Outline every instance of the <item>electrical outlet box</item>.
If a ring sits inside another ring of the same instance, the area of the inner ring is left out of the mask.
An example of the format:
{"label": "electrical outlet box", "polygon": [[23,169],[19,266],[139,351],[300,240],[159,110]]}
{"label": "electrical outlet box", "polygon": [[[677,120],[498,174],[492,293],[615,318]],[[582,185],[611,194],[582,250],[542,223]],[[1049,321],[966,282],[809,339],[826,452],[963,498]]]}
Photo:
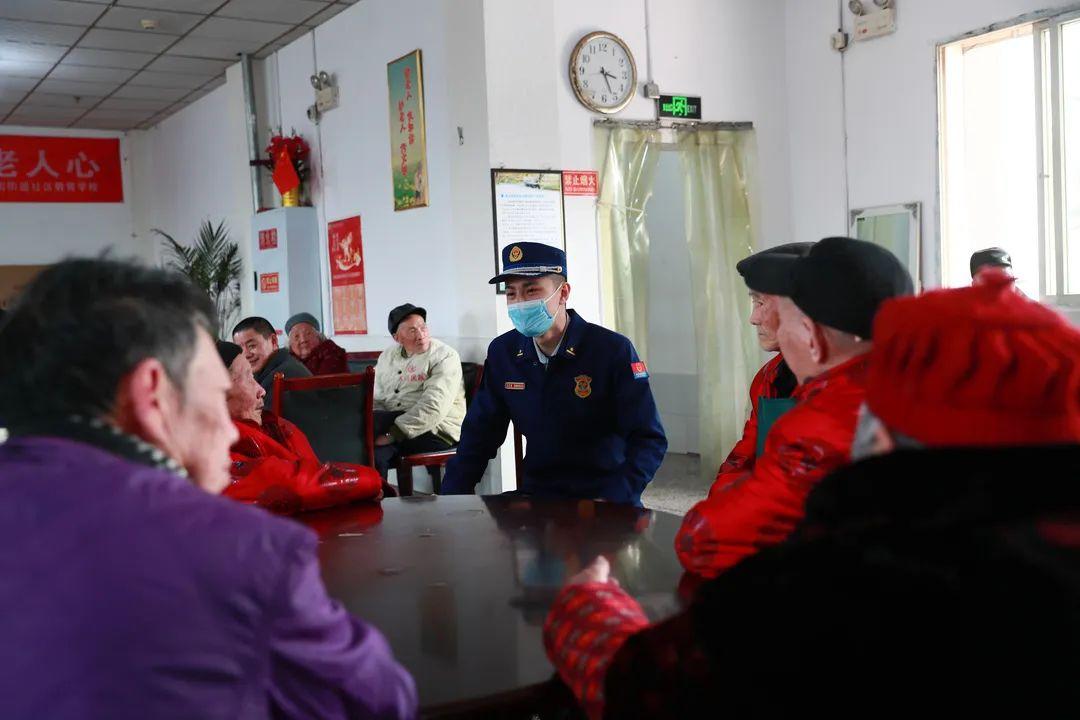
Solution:
{"label": "electrical outlet box", "polygon": [[338,106],[339,93],[337,85],[326,87],[316,90],[316,106],[319,112],[323,113]]}
{"label": "electrical outlet box", "polygon": [[832,49],[842,52],[847,49],[849,42],[849,35],[845,32],[839,31],[834,33],[830,37]]}
{"label": "electrical outlet box", "polygon": [[896,29],[896,9],[891,7],[882,9],[877,12],[854,17],[855,41],[864,41],[894,33]]}

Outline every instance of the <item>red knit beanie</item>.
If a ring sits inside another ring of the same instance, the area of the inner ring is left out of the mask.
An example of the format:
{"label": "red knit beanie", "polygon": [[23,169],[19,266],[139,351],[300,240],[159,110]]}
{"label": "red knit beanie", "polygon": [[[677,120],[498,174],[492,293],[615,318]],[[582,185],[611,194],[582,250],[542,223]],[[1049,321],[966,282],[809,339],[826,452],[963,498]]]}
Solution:
{"label": "red knit beanie", "polygon": [[883,304],[875,320],[867,396],[868,406],[889,428],[931,446],[1023,445],[1080,442],[1080,332],[1059,314],[1015,292],[1012,279],[999,271],[989,274],[982,286],[935,291],[915,297],[896,298]]}

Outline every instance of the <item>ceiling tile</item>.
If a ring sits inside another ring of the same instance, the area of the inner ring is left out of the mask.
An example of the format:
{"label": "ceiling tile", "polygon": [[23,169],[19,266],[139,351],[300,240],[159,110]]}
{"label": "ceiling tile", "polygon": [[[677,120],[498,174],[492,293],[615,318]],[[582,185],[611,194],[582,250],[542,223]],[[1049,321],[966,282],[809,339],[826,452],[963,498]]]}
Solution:
{"label": "ceiling tile", "polygon": [[125,85],[117,90],[113,97],[126,98],[132,98],[153,99],[173,101],[177,100],[186,95],[189,91],[182,88],[166,88],[130,85]]}
{"label": "ceiling tile", "polygon": [[226,6],[217,12],[215,16],[296,24],[306,22],[309,18],[327,7],[328,2],[307,0],[230,0]]}
{"label": "ceiling tile", "polygon": [[48,93],[73,95],[81,97],[103,97],[109,94],[117,87],[118,83],[90,82],[84,82],[54,79],[47,79],[42,81],[38,88],[40,91]]}
{"label": "ceiling tile", "polygon": [[191,37],[231,40],[247,43],[256,43],[258,47],[273,40],[292,29],[291,25],[278,23],[262,22],[216,17],[211,17],[191,32]]}
{"label": "ceiling tile", "polygon": [[19,102],[39,81],[34,79],[20,78],[13,78],[0,76],[0,101],[5,102]]}
{"label": "ceiling tile", "polygon": [[38,115],[28,114],[21,111],[10,116],[5,120],[5,124],[12,125],[17,125],[29,127],[66,127],[70,125],[72,119],[43,117]]}
{"label": "ceiling tile", "polygon": [[90,119],[82,118],[75,123],[72,127],[80,128],[106,130],[130,130],[136,127],[138,124],[126,119]]}
{"label": "ceiling tile", "polygon": [[209,76],[222,72],[235,61],[185,57],[170,55],[162,55],[152,62],[147,69],[159,72],[172,72],[198,74]]}
{"label": "ceiling tile", "polygon": [[167,73],[147,71],[143,71],[130,80],[130,84],[135,85],[160,87],[183,88],[190,90],[200,87],[208,81],[209,77],[204,75],[195,75],[176,73]]}
{"label": "ceiling tile", "polygon": [[15,20],[25,20],[73,25],[90,26],[104,9],[100,6],[63,0],[3,0],[0,4],[0,17]]}
{"label": "ceiling tile", "polygon": [[71,122],[86,112],[86,108],[79,108],[71,107],[67,108],[49,107],[44,106],[40,107],[29,107],[23,104],[15,112],[15,116],[33,116],[40,119],[62,120],[66,122]]}
{"label": "ceiling tile", "polygon": [[129,110],[144,110],[148,112],[157,112],[168,106],[173,101],[161,99],[156,100],[152,99],[130,98],[112,96],[100,101],[98,109]]}
{"label": "ceiling tile", "polygon": [[48,93],[36,91],[26,98],[25,103],[32,106],[59,107],[64,107],[73,108],[80,107],[85,110],[93,106],[100,98],[92,97],[81,98],[73,95]]}
{"label": "ceiling tile", "polygon": [[153,59],[154,55],[149,53],[129,52],[114,50],[106,50],[83,48],[75,48],[64,58],[65,64],[136,69],[141,68]]}
{"label": "ceiling tile", "polygon": [[[167,12],[159,10],[150,10],[130,8],[114,7],[109,9],[102,19],[97,22],[96,27],[129,30],[139,32],[181,35],[187,32],[199,22],[204,16],[191,14]],[[143,30],[139,23],[144,19],[156,19],[159,27],[155,30]]]}
{"label": "ceiling tile", "polygon": [[274,41],[271,45],[275,50],[283,47],[311,32],[310,28],[301,26],[294,29],[282,37]]}
{"label": "ceiling tile", "polygon": [[133,125],[144,120],[148,119],[155,114],[153,111],[124,111],[95,109],[85,115],[85,120],[119,120],[126,121]]}
{"label": "ceiling tile", "polygon": [[0,76],[36,78],[41,78],[45,76],[53,66],[53,63],[41,62],[30,62],[11,60],[4,60],[0,59]]}
{"label": "ceiling tile", "polygon": [[0,39],[27,42],[49,43],[65,45],[71,45],[79,38],[85,28],[74,26],[59,25],[22,21],[6,20],[0,19]]}
{"label": "ceiling tile", "polygon": [[63,46],[9,41],[0,41],[0,60],[45,62],[54,63],[60,60],[67,48]]}
{"label": "ceiling tile", "polygon": [[131,77],[134,72],[133,69],[98,67],[69,64],[65,62],[55,67],[49,75],[50,79],[76,80],[81,81],[108,82],[120,83]]}
{"label": "ceiling tile", "polygon": [[321,24],[343,11],[348,6],[338,3],[334,3],[323,11],[310,20],[305,23],[310,26]]}
{"label": "ceiling tile", "polygon": [[171,44],[176,39],[171,36],[153,33],[131,32],[112,29],[100,29],[96,28],[90,30],[80,42],[79,47],[149,52],[159,52]]}
{"label": "ceiling tile", "polygon": [[239,53],[244,52],[253,52],[261,47],[261,43],[245,42],[238,42],[234,40],[226,40],[206,38],[198,38],[189,36],[182,39],[165,54],[170,55],[174,54],[202,58],[211,58],[235,62]]}
{"label": "ceiling tile", "polygon": [[207,14],[212,12],[221,5],[224,0],[118,0],[117,6],[167,10],[171,11]]}

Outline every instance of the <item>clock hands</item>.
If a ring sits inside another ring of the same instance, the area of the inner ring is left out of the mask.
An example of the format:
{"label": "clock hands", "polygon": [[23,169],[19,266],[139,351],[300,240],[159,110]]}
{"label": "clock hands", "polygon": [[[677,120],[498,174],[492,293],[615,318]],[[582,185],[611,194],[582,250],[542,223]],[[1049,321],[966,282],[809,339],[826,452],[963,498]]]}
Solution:
{"label": "clock hands", "polygon": [[610,83],[609,78],[614,78],[615,76],[609,73],[601,66],[600,73],[604,78],[610,93],[614,94]]}

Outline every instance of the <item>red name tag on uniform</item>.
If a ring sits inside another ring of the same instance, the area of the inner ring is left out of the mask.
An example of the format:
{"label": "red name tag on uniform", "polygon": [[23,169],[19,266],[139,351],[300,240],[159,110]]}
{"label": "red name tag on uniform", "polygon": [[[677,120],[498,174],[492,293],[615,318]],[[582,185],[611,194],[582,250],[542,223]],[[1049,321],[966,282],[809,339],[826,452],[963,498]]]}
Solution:
{"label": "red name tag on uniform", "polygon": [[631,363],[631,369],[635,379],[643,379],[649,377],[645,363],[638,361],[640,362]]}
{"label": "red name tag on uniform", "polygon": [[506,382],[503,387],[507,390],[512,390],[519,391],[525,389],[525,382]]}

